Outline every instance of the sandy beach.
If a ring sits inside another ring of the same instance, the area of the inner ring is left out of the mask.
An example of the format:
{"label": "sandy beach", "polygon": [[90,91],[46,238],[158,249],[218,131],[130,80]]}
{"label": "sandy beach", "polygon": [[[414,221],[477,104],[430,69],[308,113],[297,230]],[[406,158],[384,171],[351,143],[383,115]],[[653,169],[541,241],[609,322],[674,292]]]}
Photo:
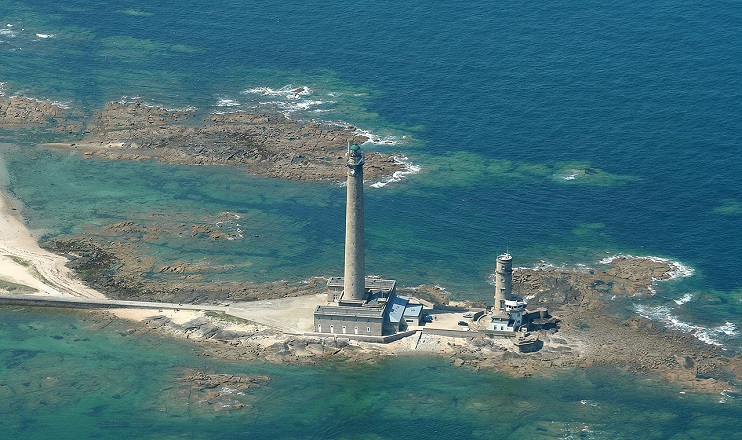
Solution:
{"label": "sandy beach", "polygon": [[[103,294],[84,285],[70,269],[65,266],[66,258],[49,252],[41,248],[34,237],[25,225],[19,215],[20,209],[15,201],[0,189],[0,292],[62,296],[66,295],[89,298],[106,298]],[[0,157],[0,185],[4,179],[5,171],[4,164]]]}

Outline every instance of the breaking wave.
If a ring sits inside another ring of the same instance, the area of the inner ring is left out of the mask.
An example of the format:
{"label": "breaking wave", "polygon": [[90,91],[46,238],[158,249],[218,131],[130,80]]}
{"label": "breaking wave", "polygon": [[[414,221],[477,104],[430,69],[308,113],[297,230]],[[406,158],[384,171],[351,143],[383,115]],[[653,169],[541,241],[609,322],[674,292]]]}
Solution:
{"label": "breaking wave", "polygon": [[685,322],[678,317],[672,314],[671,309],[665,306],[648,306],[639,304],[634,306],[637,314],[647,319],[660,322],[668,328],[691,334],[699,340],[707,344],[717,346],[726,349],[720,339],[737,336],[739,333],[736,324],[730,322],[710,328]]}
{"label": "breaking wave", "polygon": [[237,101],[232,99],[226,98],[219,98],[217,102],[216,106],[221,107],[233,107],[238,106],[241,104]]}
{"label": "breaking wave", "polygon": [[691,293],[686,293],[686,294],[681,297],[681,298],[673,300],[676,304],[681,305],[686,303],[692,300],[693,298],[693,294]]}
{"label": "breaking wave", "polygon": [[381,137],[370,131],[356,128],[355,134],[363,136],[368,138],[368,143],[379,145],[391,145],[389,146],[397,145],[398,141],[398,138],[393,136]]}
{"label": "breaking wave", "polygon": [[139,96],[128,96],[124,95],[118,102],[120,104],[127,104],[138,103],[144,107],[158,109],[167,111],[172,112],[194,112],[198,109],[194,106],[190,106],[179,108],[178,107],[172,108],[165,107],[163,104],[159,104],[148,102],[143,101],[143,98]]}
{"label": "breaking wave", "polygon": [[[24,99],[29,100],[42,104],[47,104],[55,106],[61,109],[67,110],[71,108],[70,102],[65,102],[48,99],[42,99],[33,97],[29,97],[21,94],[21,95],[16,94],[12,96],[12,98],[19,97]],[[0,83],[0,96],[4,96],[4,91],[2,87],[4,83]]]}
{"label": "breaking wave", "polygon": [[238,221],[243,217],[238,214],[230,212],[224,212],[219,215],[225,220],[221,220],[214,223],[216,227],[228,234],[226,239],[230,241],[242,239],[244,238],[244,231],[240,223]]}
{"label": "breaking wave", "polygon": [[418,174],[422,168],[418,165],[416,165],[409,162],[407,156],[393,156],[395,163],[403,166],[405,170],[393,172],[393,175],[381,181],[369,185],[374,188],[381,188],[391,183],[402,181],[406,176],[411,175]]}
{"label": "breaking wave", "polygon": [[[17,36],[17,32],[12,30],[13,29],[0,29],[0,36],[13,38]],[[8,25],[6,26],[10,26],[12,25]]]}
{"label": "breaking wave", "polygon": [[245,94],[255,94],[265,96],[272,96],[295,100],[299,99],[303,96],[307,96],[312,94],[312,90],[307,86],[302,86],[296,87],[292,85],[287,85],[279,89],[275,89],[268,87],[258,87],[245,90],[240,93]]}
{"label": "breaking wave", "polygon": [[338,92],[316,92],[308,86],[297,86],[289,84],[280,88],[262,87],[256,87],[244,90],[239,93],[248,101],[243,107],[278,112],[291,119],[306,120],[355,130],[355,134],[366,137],[370,143],[381,145],[397,145],[399,138],[394,136],[379,136],[369,130],[361,129],[343,121],[316,119],[321,114],[330,114],[336,110],[334,104],[338,104],[338,98],[345,94]]}

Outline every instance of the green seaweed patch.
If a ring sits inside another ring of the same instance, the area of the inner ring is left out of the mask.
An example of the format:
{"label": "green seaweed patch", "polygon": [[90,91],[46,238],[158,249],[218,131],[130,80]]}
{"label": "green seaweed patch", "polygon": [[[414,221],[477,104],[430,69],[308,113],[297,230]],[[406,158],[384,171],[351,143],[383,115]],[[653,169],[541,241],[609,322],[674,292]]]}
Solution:
{"label": "green seaweed patch", "polygon": [[429,164],[422,164],[429,177],[426,181],[427,184],[437,186],[470,186],[480,181],[491,180],[534,182],[548,180],[559,183],[594,185],[599,186],[611,186],[629,183],[638,180],[637,177],[613,174],[591,166],[585,163],[559,163],[552,165],[541,163],[518,162],[502,159],[491,159],[475,153],[461,151],[442,156],[429,158]]}
{"label": "green seaweed patch", "polygon": [[225,323],[241,325],[249,325],[253,326],[264,327],[262,325],[254,321],[228,314],[224,312],[214,311],[206,311],[205,316]]}
{"label": "green seaweed patch", "polygon": [[169,51],[177,53],[194,54],[201,54],[205,53],[205,50],[200,48],[187,45],[179,44],[174,44],[169,47]]}
{"label": "green seaweed patch", "polygon": [[740,201],[733,199],[727,199],[723,200],[721,204],[713,209],[713,212],[720,215],[735,216],[742,215],[742,204]]}
{"label": "green seaweed patch", "polygon": [[46,284],[50,284],[48,280],[38,271],[31,261],[22,258],[17,256],[9,255],[5,255],[19,265],[28,268],[28,272],[35,278],[40,281]]}
{"label": "green seaweed patch", "polygon": [[157,42],[147,39],[142,39],[126,36],[115,36],[102,39],[101,44],[100,55],[106,57],[119,59],[125,61],[140,62],[152,58],[165,55],[168,51],[169,45]]}
{"label": "green seaweed patch", "polygon": [[154,13],[140,10],[139,9],[131,8],[127,8],[129,9],[121,10],[117,11],[117,12],[128,15],[132,16],[145,17],[150,17],[155,15]]}
{"label": "green seaweed patch", "polygon": [[16,283],[2,278],[0,278],[0,292],[4,291],[13,294],[33,294],[38,292],[38,290],[34,288],[21,284]]}
{"label": "green seaweed patch", "polygon": [[18,264],[25,267],[30,267],[33,265],[30,261],[20,257],[12,255],[7,255],[5,256],[9,258],[17,264]]}
{"label": "green seaweed patch", "polygon": [[570,162],[568,163],[559,163],[554,166],[554,170],[552,178],[555,182],[571,184],[585,184],[601,186],[614,186],[624,184],[638,180],[635,176],[621,175],[613,174],[597,168],[592,167],[588,164],[580,162]]}
{"label": "green seaweed patch", "polygon": [[130,62],[140,62],[157,59],[164,56],[175,54],[186,54],[203,53],[202,49],[196,47],[180,44],[166,44],[147,39],[141,39],[128,36],[115,36],[102,39],[101,45],[100,55],[106,57],[117,59]]}
{"label": "green seaweed patch", "polygon": [[590,236],[602,236],[606,235],[604,231],[606,226],[604,223],[597,222],[593,223],[582,223],[572,230],[572,234],[583,237]]}

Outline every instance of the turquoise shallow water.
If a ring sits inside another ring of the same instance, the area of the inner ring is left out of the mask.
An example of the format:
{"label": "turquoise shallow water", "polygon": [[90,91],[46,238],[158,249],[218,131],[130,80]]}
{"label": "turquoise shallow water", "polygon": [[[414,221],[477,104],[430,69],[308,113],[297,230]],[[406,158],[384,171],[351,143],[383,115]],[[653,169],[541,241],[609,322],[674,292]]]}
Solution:
{"label": "turquoise shallow water", "polygon": [[[428,438],[690,438],[732,438],[742,407],[733,397],[691,395],[669,385],[607,369],[559,372],[549,379],[514,379],[498,374],[472,372],[433,358],[391,358],[372,365],[281,366],[220,361],[197,356],[199,349],[189,344],[151,336],[131,335],[125,323],[94,320],[70,313],[0,308],[0,413],[4,421],[4,432],[28,438],[211,438],[222,436],[241,438],[365,438],[374,439],[395,438],[410,431]],[[271,380],[232,398],[248,405],[245,409],[217,411],[200,401],[178,391],[185,388],[179,379],[186,369],[243,375],[268,375]]]}
{"label": "turquoise shallow water", "polygon": [[[613,308],[619,313],[640,313],[666,325],[696,332],[736,353],[742,346],[739,330],[742,311],[742,199],[740,150],[742,103],[741,10],[736,2],[663,1],[522,3],[485,1],[470,5],[430,0],[424,6],[383,2],[257,2],[247,5],[234,0],[141,2],[72,0],[57,4],[39,0],[6,0],[0,3],[0,91],[63,102],[89,111],[125,96],[174,107],[194,106],[203,111],[258,110],[283,112],[296,119],[319,119],[353,124],[391,143],[366,148],[403,153],[422,170],[404,181],[367,190],[367,265],[370,273],[396,278],[404,287],[431,282],[446,287],[455,298],[488,299],[492,293],[488,281],[497,254],[509,248],[518,265],[595,263],[598,259],[620,253],[663,256],[693,269],[693,276],[657,285],[657,295],[616,300]],[[223,227],[243,229],[244,239],[215,242],[166,237],[142,246],[159,264],[174,260],[212,263],[211,279],[298,280],[317,275],[338,275],[342,263],[343,189],[331,183],[296,183],[254,178],[232,169],[85,160],[35,147],[49,137],[0,130],[1,140],[21,147],[1,149],[8,169],[8,188],[23,204],[27,223],[45,237],[66,236],[118,221],[222,222],[222,212],[241,216]],[[706,416],[687,419],[635,416],[648,431],[706,429],[717,402],[697,402],[698,408],[678,410]],[[626,401],[657,403],[641,393],[645,384],[591,370],[585,374],[604,378]],[[327,383],[303,369],[287,369],[283,374],[315,393]],[[469,386],[440,392],[450,397],[475,392],[478,382],[496,379],[472,373]],[[549,386],[558,396],[568,392],[568,380],[526,385]],[[464,374],[429,361],[403,368],[441,368],[450,375]],[[309,93],[295,98],[285,91],[304,86]],[[18,429],[37,429],[32,422],[19,422]],[[575,408],[557,398],[568,415]],[[416,387],[398,384],[402,394]],[[352,434],[383,432],[365,428]],[[460,415],[476,410],[463,406]]]}

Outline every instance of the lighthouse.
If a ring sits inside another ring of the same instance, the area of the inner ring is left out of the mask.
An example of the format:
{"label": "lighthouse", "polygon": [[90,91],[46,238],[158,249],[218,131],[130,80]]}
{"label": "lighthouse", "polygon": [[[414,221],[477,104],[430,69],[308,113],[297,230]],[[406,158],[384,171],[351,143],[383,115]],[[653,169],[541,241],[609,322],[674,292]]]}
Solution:
{"label": "lighthouse", "polygon": [[344,298],[361,301],[365,300],[365,270],[364,247],[364,217],[363,194],[363,175],[364,155],[359,145],[355,144],[348,146],[347,157],[347,192],[346,215],[345,257],[344,278]]}
{"label": "lighthouse", "polygon": [[512,293],[512,257],[509,253],[505,253],[498,256],[496,260],[495,283],[495,287],[494,298],[495,302],[493,311],[498,312],[505,311],[506,307],[505,301],[511,301]]}
{"label": "lighthouse", "polygon": [[346,160],[347,174],[345,257],[344,277],[329,277],[327,284],[327,303],[316,305],[314,313],[314,329],[317,334],[340,334],[347,338],[362,338],[389,335],[404,331],[408,324],[420,325],[422,318],[422,304],[411,303],[409,298],[396,295],[396,281],[372,277],[365,277],[364,234],[363,177],[364,155],[358,144],[348,145]]}

